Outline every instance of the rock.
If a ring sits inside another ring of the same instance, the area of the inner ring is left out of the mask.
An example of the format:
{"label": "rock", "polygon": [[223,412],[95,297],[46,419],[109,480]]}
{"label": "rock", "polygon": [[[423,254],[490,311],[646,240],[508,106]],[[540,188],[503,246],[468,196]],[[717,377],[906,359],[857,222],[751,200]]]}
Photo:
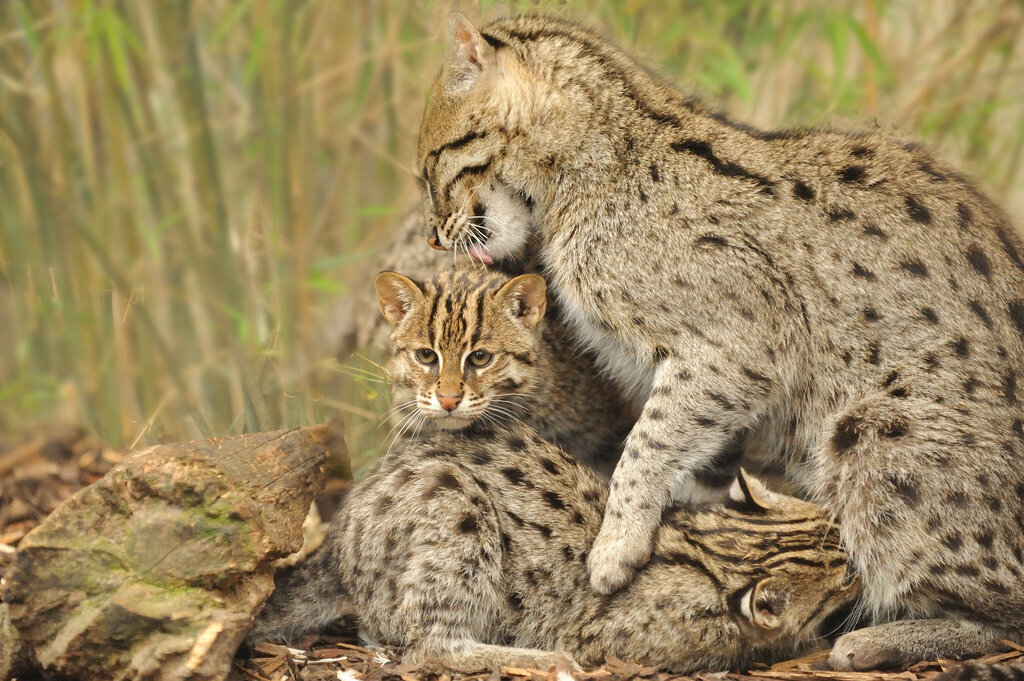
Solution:
{"label": "rock", "polygon": [[48,677],[107,681],[124,679],[167,680],[175,679],[220,680],[228,676],[233,655],[273,587],[273,562],[301,548],[301,527],[312,499],[322,484],[325,465],[329,454],[344,456],[343,429],[338,419],[328,424],[300,429],[152,447],[128,456],[99,481],[77,493],[23,539],[8,577],[4,600],[23,647]]}

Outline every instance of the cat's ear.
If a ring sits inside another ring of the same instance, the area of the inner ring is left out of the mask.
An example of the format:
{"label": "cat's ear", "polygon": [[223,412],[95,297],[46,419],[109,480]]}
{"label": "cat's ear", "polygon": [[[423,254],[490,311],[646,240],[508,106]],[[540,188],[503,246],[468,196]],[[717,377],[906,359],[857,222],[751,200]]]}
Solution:
{"label": "cat's ear", "polygon": [[422,290],[414,281],[403,275],[394,272],[386,271],[380,273],[375,277],[374,284],[378,295],[378,299],[381,312],[392,326],[396,325],[415,307],[423,303],[424,297]]}
{"label": "cat's ear", "polygon": [[448,37],[449,47],[446,66],[446,70],[450,73],[449,86],[461,89],[470,87],[482,73],[497,66],[495,50],[483,37],[463,14],[456,12],[450,15],[448,22]]}
{"label": "cat's ear", "polygon": [[515,316],[528,328],[535,328],[545,313],[546,307],[546,282],[541,276],[534,274],[525,274],[516,277],[507,282],[495,295],[495,300],[503,307],[507,309]]}
{"label": "cat's ear", "polygon": [[781,626],[783,619],[783,612],[789,601],[789,588],[776,577],[769,577],[759,581],[756,585],[748,590],[741,596],[740,607],[741,613],[753,624],[762,629],[773,630]]}
{"label": "cat's ear", "polygon": [[772,503],[775,494],[767,489],[759,480],[740,468],[736,478],[729,490],[729,496],[732,501],[752,511],[765,511],[776,505]]}

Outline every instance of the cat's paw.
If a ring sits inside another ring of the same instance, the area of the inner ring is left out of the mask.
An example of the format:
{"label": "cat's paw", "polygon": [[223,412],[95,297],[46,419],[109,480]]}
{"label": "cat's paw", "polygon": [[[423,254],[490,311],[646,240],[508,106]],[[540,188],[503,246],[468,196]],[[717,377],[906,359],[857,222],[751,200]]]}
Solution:
{"label": "cat's paw", "polygon": [[591,549],[587,562],[592,589],[601,594],[610,594],[628,584],[633,578],[637,569],[646,564],[650,557],[651,543],[649,535],[645,537],[642,528],[632,528],[630,532],[620,531],[608,527],[606,522],[599,533]]}
{"label": "cat's paw", "polygon": [[905,655],[889,640],[883,640],[877,634],[876,628],[869,627],[844,634],[836,641],[829,656],[829,663],[833,670],[844,671],[864,671],[882,668],[903,667],[906,663],[917,661],[904,659]]}

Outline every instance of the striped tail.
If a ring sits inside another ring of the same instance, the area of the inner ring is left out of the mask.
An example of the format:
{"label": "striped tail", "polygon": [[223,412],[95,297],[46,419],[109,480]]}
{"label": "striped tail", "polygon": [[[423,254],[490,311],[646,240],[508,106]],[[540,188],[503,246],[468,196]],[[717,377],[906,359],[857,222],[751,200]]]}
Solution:
{"label": "striped tail", "polygon": [[932,681],[1024,681],[1024,659],[1006,663],[989,664],[976,661],[967,661],[952,668],[935,677]]}

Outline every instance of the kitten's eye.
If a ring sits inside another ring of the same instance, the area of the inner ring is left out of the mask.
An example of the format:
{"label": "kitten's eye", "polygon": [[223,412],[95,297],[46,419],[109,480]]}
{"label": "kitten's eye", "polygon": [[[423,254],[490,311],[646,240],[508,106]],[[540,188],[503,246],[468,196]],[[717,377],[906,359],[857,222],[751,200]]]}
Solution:
{"label": "kitten's eye", "polygon": [[469,361],[472,366],[477,367],[483,367],[488,365],[491,361],[493,357],[492,353],[484,350],[477,350],[469,355]]}
{"label": "kitten's eye", "polygon": [[419,362],[425,365],[432,365],[436,363],[437,359],[437,354],[432,350],[428,348],[422,348],[415,350],[414,355]]}

